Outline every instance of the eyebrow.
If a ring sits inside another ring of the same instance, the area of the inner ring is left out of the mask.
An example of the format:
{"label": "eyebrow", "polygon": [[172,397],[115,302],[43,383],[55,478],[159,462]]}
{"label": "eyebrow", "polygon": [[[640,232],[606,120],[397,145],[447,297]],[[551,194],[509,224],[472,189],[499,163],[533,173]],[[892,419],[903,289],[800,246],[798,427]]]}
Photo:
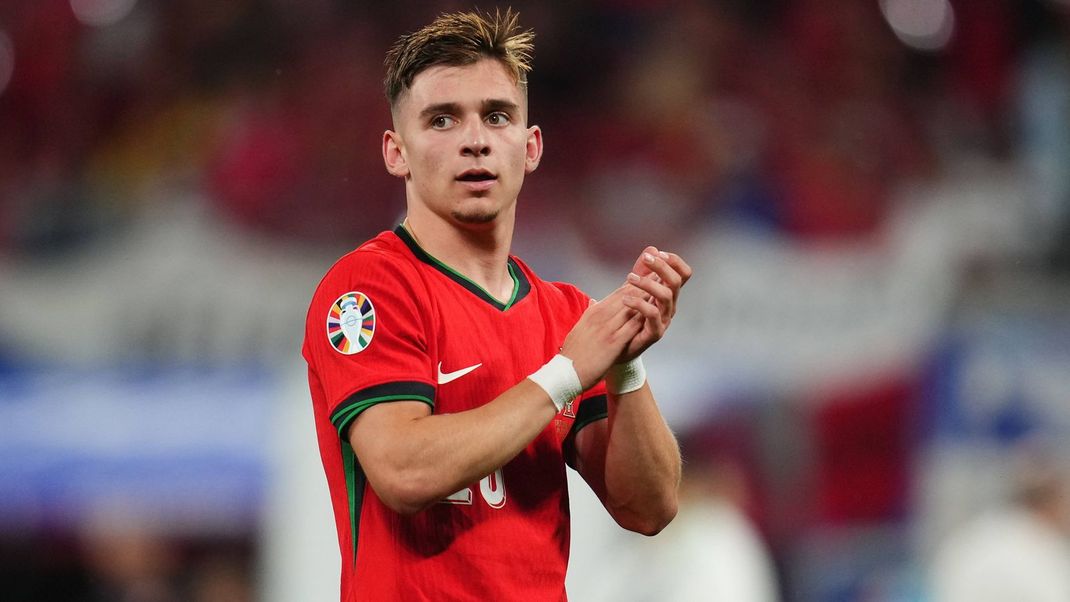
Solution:
{"label": "eyebrow", "polygon": [[428,118],[440,114],[457,114],[460,110],[460,105],[456,103],[437,103],[424,108],[420,113],[421,118]]}
{"label": "eyebrow", "polygon": [[[482,101],[481,112],[485,114],[497,111],[503,111],[512,114],[519,114],[519,107],[516,103],[509,100],[501,99],[486,99]],[[429,118],[441,114],[457,114],[462,112],[461,104],[453,102],[446,102],[444,103],[437,103],[424,108],[420,113],[421,118]]]}
{"label": "eyebrow", "polygon": [[499,111],[503,111],[512,114],[517,114],[519,111],[519,106],[515,103],[511,101],[502,99],[488,99],[483,101],[483,113],[489,113]]}

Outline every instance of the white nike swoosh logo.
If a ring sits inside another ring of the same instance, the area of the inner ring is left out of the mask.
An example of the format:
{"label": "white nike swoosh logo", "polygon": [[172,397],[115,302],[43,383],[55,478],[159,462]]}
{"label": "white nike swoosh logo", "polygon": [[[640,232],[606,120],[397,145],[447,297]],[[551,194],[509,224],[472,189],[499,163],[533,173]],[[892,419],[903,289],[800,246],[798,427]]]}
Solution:
{"label": "white nike swoosh logo", "polygon": [[442,363],[439,361],[438,370],[438,375],[437,380],[440,385],[449,383],[481,367],[481,363],[448,373],[444,373],[442,370]]}

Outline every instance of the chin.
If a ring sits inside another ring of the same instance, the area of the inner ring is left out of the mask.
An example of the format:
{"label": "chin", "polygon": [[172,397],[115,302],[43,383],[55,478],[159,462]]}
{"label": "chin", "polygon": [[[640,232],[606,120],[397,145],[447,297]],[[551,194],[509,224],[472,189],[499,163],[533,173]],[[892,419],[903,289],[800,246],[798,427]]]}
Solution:
{"label": "chin", "polygon": [[457,222],[470,225],[482,225],[490,223],[496,220],[499,214],[499,211],[486,211],[474,210],[472,211],[454,211],[451,215]]}
{"label": "chin", "polygon": [[502,207],[489,196],[477,196],[468,199],[452,207],[450,214],[453,220],[457,223],[472,226],[486,225],[495,222],[501,215]]}

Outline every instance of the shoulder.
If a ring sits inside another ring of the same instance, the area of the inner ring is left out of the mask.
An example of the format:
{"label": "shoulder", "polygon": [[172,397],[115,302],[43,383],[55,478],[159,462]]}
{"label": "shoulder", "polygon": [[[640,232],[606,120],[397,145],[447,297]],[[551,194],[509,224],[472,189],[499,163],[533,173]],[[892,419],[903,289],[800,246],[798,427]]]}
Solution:
{"label": "shoulder", "polygon": [[410,280],[416,277],[417,271],[411,253],[393,232],[383,232],[378,236],[366,242],[337,260],[327,271],[321,280],[318,288],[322,289],[338,283],[361,284],[376,286],[384,284]]}
{"label": "shoulder", "polygon": [[373,298],[401,298],[411,300],[421,287],[419,274],[410,253],[393,232],[383,232],[340,258],[329,268],[317,286],[310,307],[310,313],[323,313],[317,310],[329,305],[345,295],[358,294]]}
{"label": "shoulder", "polygon": [[359,278],[371,271],[388,271],[402,275],[412,271],[413,264],[411,254],[393,232],[384,232],[339,258],[325,274],[323,281],[350,278]]}
{"label": "shoulder", "polygon": [[558,306],[562,305],[581,313],[588,307],[591,297],[576,286],[567,282],[544,280],[535,273],[533,269],[517,256],[510,257],[524,273],[534,288],[538,289],[541,295],[551,302]]}

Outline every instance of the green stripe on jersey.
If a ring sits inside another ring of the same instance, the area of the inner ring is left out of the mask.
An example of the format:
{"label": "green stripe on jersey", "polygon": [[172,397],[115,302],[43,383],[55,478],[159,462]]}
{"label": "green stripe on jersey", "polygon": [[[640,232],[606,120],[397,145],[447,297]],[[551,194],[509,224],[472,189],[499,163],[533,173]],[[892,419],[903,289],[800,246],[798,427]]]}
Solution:
{"label": "green stripe on jersey", "polygon": [[357,548],[364,489],[366,479],[353,449],[347,441],[343,440],[341,444],[341,453],[343,461],[348,503],[352,549],[351,564],[356,565]]}
{"label": "green stripe on jersey", "polygon": [[331,422],[338,430],[340,436],[344,439],[349,425],[355,417],[372,405],[383,402],[408,400],[424,402],[434,408],[435,387],[431,384],[417,381],[396,381],[364,388],[352,394],[336,406],[330,417]]}

